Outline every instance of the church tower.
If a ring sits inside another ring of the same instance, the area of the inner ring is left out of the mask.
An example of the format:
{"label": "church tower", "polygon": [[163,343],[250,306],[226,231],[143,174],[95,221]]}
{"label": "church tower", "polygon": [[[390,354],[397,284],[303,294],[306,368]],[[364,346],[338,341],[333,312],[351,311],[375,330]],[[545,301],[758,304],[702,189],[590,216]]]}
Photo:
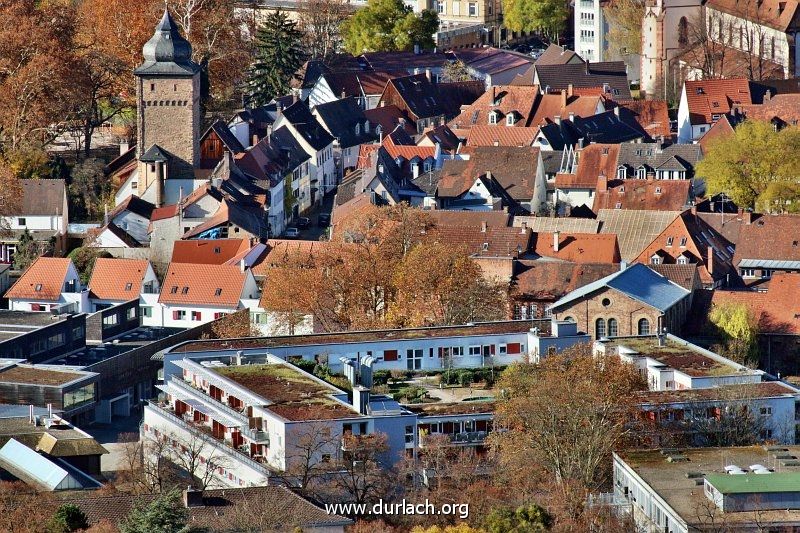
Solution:
{"label": "church tower", "polygon": [[136,154],[139,162],[137,192],[139,196],[159,206],[166,203],[174,203],[180,190],[186,195],[194,189],[194,170],[199,164],[200,92],[200,66],[191,60],[192,51],[190,43],[181,36],[177,26],[166,9],[153,36],[143,47],[144,62],[135,70],[137,97],[137,147]]}

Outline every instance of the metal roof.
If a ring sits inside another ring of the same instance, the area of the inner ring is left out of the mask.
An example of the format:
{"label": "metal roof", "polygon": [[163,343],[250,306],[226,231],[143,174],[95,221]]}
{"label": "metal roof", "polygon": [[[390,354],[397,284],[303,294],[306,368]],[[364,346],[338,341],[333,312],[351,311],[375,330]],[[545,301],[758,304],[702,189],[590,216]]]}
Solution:
{"label": "metal roof", "polygon": [[14,475],[23,479],[29,479],[45,487],[49,490],[54,490],[72,488],[81,488],[80,484],[64,469],[13,438],[11,438],[0,450],[0,464]]}
{"label": "metal roof", "polygon": [[742,259],[738,264],[738,268],[763,268],[784,270],[793,269],[800,269],[800,261],[778,260],[754,259]]}
{"label": "metal roof", "polygon": [[609,287],[613,288],[632,298],[664,312],[691,293],[644,265],[637,263],[625,269],[579,288],[564,296],[549,307],[551,309],[557,308],[604,288]]}

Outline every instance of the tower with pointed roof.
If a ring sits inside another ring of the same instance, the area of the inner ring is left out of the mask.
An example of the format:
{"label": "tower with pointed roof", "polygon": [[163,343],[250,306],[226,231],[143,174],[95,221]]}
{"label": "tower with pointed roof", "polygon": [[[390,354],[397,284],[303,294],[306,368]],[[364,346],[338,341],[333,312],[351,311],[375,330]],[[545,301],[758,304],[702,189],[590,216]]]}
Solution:
{"label": "tower with pointed roof", "polygon": [[192,50],[191,45],[181,34],[167,9],[150,39],[143,47],[144,62],[135,70],[137,93],[137,127],[138,137],[136,154],[139,161],[137,189],[138,196],[159,205],[174,202],[182,189],[185,195],[195,188],[195,170],[199,165],[200,109],[200,66],[191,60]]}

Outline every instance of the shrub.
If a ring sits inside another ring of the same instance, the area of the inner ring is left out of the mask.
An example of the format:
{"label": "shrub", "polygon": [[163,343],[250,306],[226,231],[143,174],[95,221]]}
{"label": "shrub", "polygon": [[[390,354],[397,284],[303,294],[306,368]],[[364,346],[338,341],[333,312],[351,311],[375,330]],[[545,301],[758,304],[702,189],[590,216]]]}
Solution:
{"label": "shrub", "polygon": [[387,370],[379,370],[373,372],[373,386],[377,386],[389,384],[388,383],[391,376],[390,372]]}

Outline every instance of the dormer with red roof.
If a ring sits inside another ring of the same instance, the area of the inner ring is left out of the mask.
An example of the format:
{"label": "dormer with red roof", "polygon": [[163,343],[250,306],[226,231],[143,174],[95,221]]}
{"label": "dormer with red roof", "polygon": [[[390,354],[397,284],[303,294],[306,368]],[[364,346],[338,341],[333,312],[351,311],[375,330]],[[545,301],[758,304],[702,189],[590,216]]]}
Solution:
{"label": "dormer with red roof", "polygon": [[14,285],[4,294],[9,301],[9,309],[17,311],[59,311],[75,313],[88,311],[88,291],[83,289],[78,271],[69,258],[38,257],[23,273]]}
{"label": "dormer with red roof", "polygon": [[678,143],[690,143],[696,141],[701,137],[721,118],[732,111],[736,106],[749,104],[753,104],[749,81],[743,78],[734,78],[730,79],[717,79],[686,81],[682,91],[678,112]]}

